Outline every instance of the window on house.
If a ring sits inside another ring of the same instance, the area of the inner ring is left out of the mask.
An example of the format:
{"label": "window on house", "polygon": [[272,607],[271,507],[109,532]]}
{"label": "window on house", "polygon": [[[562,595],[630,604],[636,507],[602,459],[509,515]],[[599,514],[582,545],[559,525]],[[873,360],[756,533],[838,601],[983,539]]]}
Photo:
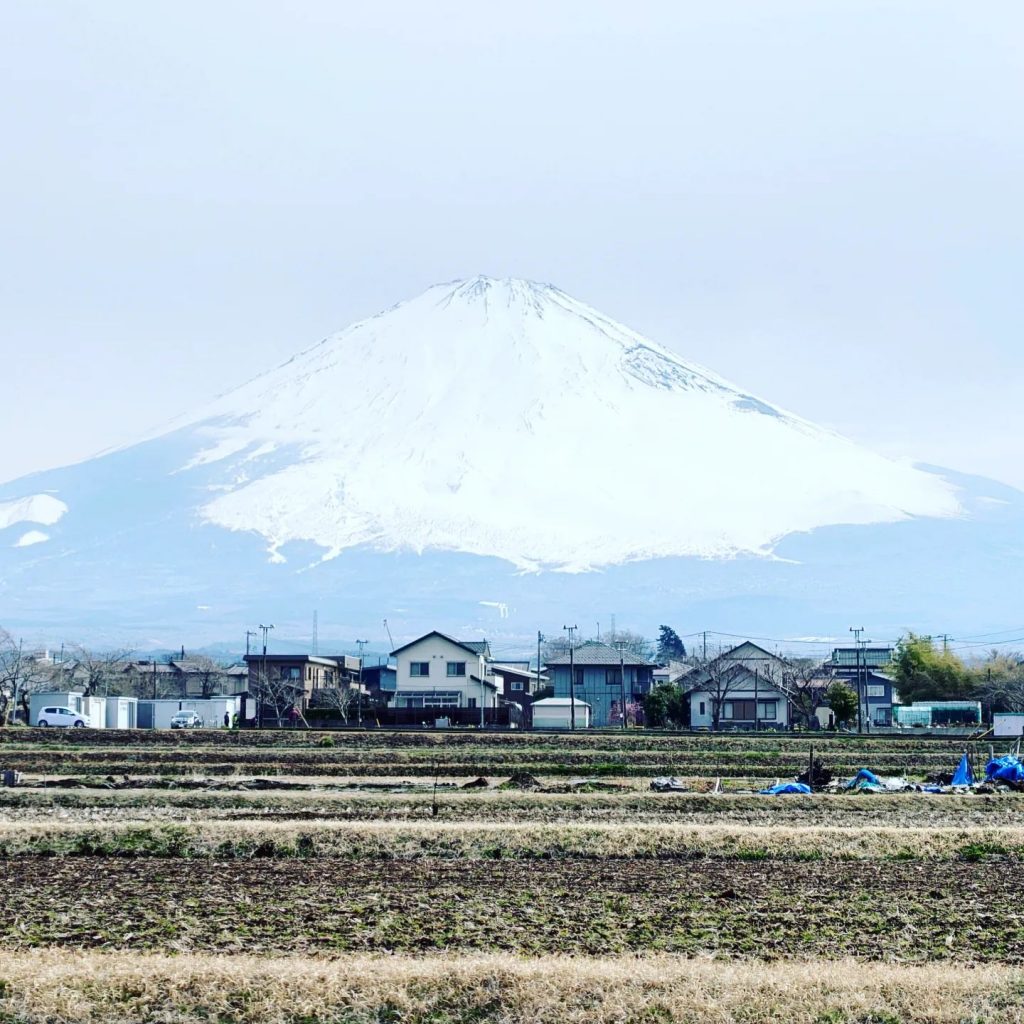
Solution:
{"label": "window on house", "polygon": [[621,686],[622,681],[622,673],[621,668],[610,668],[606,670],[606,681],[607,685]]}
{"label": "window on house", "polygon": [[511,691],[523,691],[524,687],[523,681],[519,680],[515,680],[511,682]]}
{"label": "window on house", "polygon": [[399,696],[399,706],[410,708],[450,708],[459,706],[459,693],[455,691],[437,691],[435,692],[410,692]]}
{"label": "window on house", "polygon": [[584,682],[584,671],[582,667],[576,667],[574,670],[574,684],[577,686],[583,686]]}
{"label": "window on house", "polygon": [[699,704],[699,715],[703,717],[706,715],[706,703],[702,700]]}
{"label": "window on house", "polygon": [[467,700],[467,707],[471,709],[476,708],[477,704],[477,698],[473,697],[469,697]]}
{"label": "window on house", "polygon": [[430,666],[429,662],[410,662],[410,676],[415,677],[424,677],[429,676],[429,670]]}
{"label": "window on house", "polygon": [[287,673],[286,678],[296,681],[301,679],[301,669],[298,667],[291,667],[286,670]]}
{"label": "window on house", "polygon": [[755,701],[751,700],[735,700],[723,702],[723,710],[722,717],[742,721],[754,721]]}
{"label": "window on house", "polygon": [[884,685],[873,684],[869,684],[866,688],[867,697],[884,698],[885,694],[885,689]]}
{"label": "window on house", "polygon": [[775,721],[777,716],[777,701],[762,701],[758,703],[758,719],[764,721]]}
{"label": "window on house", "polygon": [[464,677],[466,674],[466,662],[453,662],[449,661],[447,664],[447,677]]}

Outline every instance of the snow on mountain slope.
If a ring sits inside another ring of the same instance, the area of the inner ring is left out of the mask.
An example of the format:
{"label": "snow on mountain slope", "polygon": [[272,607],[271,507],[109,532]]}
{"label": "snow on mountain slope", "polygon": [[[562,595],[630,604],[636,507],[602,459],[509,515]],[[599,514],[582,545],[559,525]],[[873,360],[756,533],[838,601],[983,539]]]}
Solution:
{"label": "snow on mountain slope", "polygon": [[35,523],[43,525],[54,525],[67,513],[68,507],[64,502],[48,494],[36,494],[24,498],[0,503],[0,530],[22,523]]}
{"label": "snow on mountain slope", "polygon": [[264,536],[273,557],[289,541],[313,541],[329,558],[360,544],[383,550],[437,549],[500,557],[520,567],[577,570],[661,556],[767,553],[782,536],[826,525],[890,522],[913,516],[954,516],[960,511],[952,487],[940,478],[891,461],[758,399],[547,285],[482,277],[432,287],[416,298],[352,326],[226,395],[175,426],[192,428],[203,442],[179,472],[218,470],[198,513],[204,521]]}

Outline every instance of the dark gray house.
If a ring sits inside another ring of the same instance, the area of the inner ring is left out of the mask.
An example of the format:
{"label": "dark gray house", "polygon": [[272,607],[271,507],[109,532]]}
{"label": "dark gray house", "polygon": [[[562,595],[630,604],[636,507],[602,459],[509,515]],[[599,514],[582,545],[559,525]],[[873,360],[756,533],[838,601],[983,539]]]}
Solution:
{"label": "dark gray house", "polygon": [[868,729],[874,726],[883,727],[891,726],[893,720],[892,707],[900,702],[892,679],[885,671],[892,659],[893,650],[890,646],[836,647],[823,668],[833,676],[847,683],[859,696],[863,728]]}
{"label": "dark gray house", "polygon": [[547,661],[547,674],[553,687],[555,699],[570,697],[570,664],[572,661],[573,695],[591,706],[591,725],[598,727],[621,724],[623,693],[627,704],[641,700],[651,689],[654,665],[648,659],[597,641],[588,641],[575,648],[571,659],[568,653]]}

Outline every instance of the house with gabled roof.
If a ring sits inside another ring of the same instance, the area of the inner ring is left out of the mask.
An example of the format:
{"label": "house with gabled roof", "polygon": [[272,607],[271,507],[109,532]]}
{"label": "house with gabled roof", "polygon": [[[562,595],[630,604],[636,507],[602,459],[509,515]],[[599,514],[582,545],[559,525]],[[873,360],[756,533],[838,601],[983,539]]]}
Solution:
{"label": "house with gabled roof", "polygon": [[443,715],[443,709],[489,709],[498,707],[499,685],[489,667],[490,647],[486,640],[462,641],[435,630],[392,651],[391,656],[396,662],[394,707],[438,711]]}
{"label": "house with gabled roof", "polygon": [[554,691],[554,698],[572,698],[586,702],[591,708],[590,723],[597,727],[621,724],[623,701],[628,705],[640,702],[651,689],[654,665],[649,659],[598,641],[588,641],[573,649],[572,656],[568,653],[548,659],[546,666]]}
{"label": "house with gabled roof", "polygon": [[679,681],[689,700],[690,710],[690,727],[694,729],[723,730],[790,729],[792,721],[791,695],[785,681],[787,663],[784,659],[748,640],[694,668]]}

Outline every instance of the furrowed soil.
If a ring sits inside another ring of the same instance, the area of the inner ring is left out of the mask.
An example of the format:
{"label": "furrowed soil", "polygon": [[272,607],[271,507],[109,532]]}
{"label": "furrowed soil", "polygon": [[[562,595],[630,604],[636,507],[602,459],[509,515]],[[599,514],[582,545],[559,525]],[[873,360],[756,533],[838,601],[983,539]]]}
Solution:
{"label": "furrowed soil", "polygon": [[911,963],[935,960],[1011,964],[1024,964],[1024,918],[1018,866],[1001,863],[957,864],[845,863],[772,861],[630,862],[589,859],[522,861],[422,860],[383,863],[329,859],[220,861],[209,865],[170,859],[21,858],[0,862],[0,887],[19,896],[0,906],[0,941],[7,950],[57,945],[88,949],[286,953],[497,951],[535,955],[555,954],[668,953],[769,959],[854,957]]}
{"label": "furrowed soil", "polygon": [[[28,784],[0,792],[0,1024],[211,1024],[563,1024],[769,1024],[1024,1024],[1024,795],[854,794],[773,797],[737,792],[798,774],[813,751],[840,777],[862,768],[919,779],[952,769],[965,749],[983,764],[989,745],[952,738],[626,734],[322,733],[295,731],[247,733],[0,729],[0,767],[22,771]],[[658,773],[681,777],[693,792],[657,794],[647,786]],[[534,776],[507,785],[514,771]]]}

